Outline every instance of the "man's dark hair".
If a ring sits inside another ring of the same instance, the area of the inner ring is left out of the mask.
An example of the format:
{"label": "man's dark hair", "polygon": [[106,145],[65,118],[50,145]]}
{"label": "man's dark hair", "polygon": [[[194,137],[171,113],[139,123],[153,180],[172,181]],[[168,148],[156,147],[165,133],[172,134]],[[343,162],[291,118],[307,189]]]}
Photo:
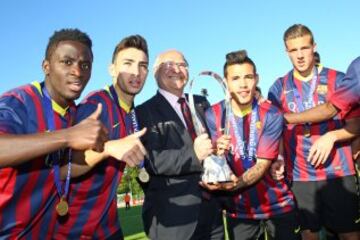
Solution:
{"label": "man's dark hair", "polygon": [[63,41],[72,41],[79,42],[85,45],[89,48],[90,52],[93,57],[92,50],[92,42],[90,38],[87,34],[83,32],[78,29],[62,29],[58,31],[55,31],[53,35],[49,38],[49,41],[46,49],[45,58],[46,60],[50,60],[50,58],[53,52],[56,48],[59,43]]}
{"label": "man's dark hair", "polygon": [[246,50],[241,50],[237,51],[231,52],[226,55],[226,62],[224,65],[223,69],[225,78],[227,78],[227,68],[232,65],[239,64],[243,64],[247,63],[253,66],[254,72],[255,75],[256,73],[256,66],[254,62],[247,56],[247,54]]}
{"label": "man's dark hair", "polygon": [[311,31],[307,26],[300,24],[295,24],[291,26],[285,31],[283,38],[285,44],[286,46],[286,41],[297,38],[302,37],[307,35],[310,36],[312,46],[314,43],[314,37]]}
{"label": "man's dark hair", "polygon": [[258,86],[257,85],[255,89],[261,96],[262,93],[261,88]]}
{"label": "man's dark hair", "polygon": [[148,48],[146,40],[140,35],[131,35],[121,40],[117,45],[113,53],[112,59],[112,63],[114,63],[117,55],[121,50],[129,48],[135,48],[139,50],[144,52],[148,59],[149,55],[148,54]]}
{"label": "man's dark hair", "polygon": [[319,65],[321,62],[320,54],[318,52],[314,52],[314,58],[315,64]]}

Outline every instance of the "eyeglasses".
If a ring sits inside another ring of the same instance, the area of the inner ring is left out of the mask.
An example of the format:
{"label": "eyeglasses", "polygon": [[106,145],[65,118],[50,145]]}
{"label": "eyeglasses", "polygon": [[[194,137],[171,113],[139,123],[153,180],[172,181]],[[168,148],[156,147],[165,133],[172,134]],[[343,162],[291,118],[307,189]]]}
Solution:
{"label": "eyeglasses", "polygon": [[166,61],[168,62],[164,62],[160,64],[163,65],[167,68],[171,68],[171,69],[175,68],[175,66],[179,68],[179,69],[183,69],[187,70],[188,68],[188,64],[185,62],[180,62]]}

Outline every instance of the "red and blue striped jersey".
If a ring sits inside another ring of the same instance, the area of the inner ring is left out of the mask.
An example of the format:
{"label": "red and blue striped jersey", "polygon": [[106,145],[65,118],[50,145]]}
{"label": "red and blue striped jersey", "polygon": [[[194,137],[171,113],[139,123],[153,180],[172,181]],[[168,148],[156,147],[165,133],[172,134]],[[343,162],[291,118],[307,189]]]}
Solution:
{"label": "red and blue striped jersey", "polygon": [[360,57],[358,57],[349,66],[345,76],[341,81],[340,85],[332,95],[329,101],[338,108],[341,109],[343,115],[347,114],[355,105],[360,104]]}
{"label": "red and blue striped jersey", "polygon": [[[284,153],[288,178],[295,181],[316,181],[346,176],[355,174],[354,167],[349,142],[336,143],[326,163],[316,168],[310,164],[307,160],[310,148],[315,141],[326,132],[344,127],[344,120],[337,116],[330,120],[315,124],[299,125],[288,124],[285,128],[283,133]],[[298,90],[304,109],[308,109],[322,103],[326,102],[340,82],[344,75],[343,73],[330,69],[320,67],[317,80],[316,86],[312,96],[313,101],[308,101],[307,96],[309,94],[311,86],[311,81],[302,81],[294,77],[293,71],[291,71],[283,77],[277,79],[270,89],[268,98],[285,113],[294,112],[298,112],[297,100],[295,99],[294,86]],[[310,136],[305,136],[306,131],[310,132]]]}
{"label": "red and blue striped jersey", "polygon": [[[233,209],[228,209],[230,216],[235,218],[256,219],[267,219],[272,216],[288,212],[294,209],[294,197],[292,193],[289,189],[285,181],[274,181],[268,171],[260,181],[235,195],[232,200]],[[241,176],[247,169],[256,164],[256,159],[257,158],[266,159],[270,161],[277,158],[280,139],[283,127],[283,118],[278,109],[267,102],[259,104],[258,112],[259,120],[256,124],[256,132],[255,137],[256,147],[256,158],[251,161],[251,165],[245,164],[239,156],[239,154],[233,154],[233,157],[228,157],[228,161],[232,169],[237,176]],[[222,135],[219,129],[223,129],[225,112],[224,105],[224,101],[210,107],[206,113],[206,119],[210,132],[212,141],[215,142],[217,138]],[[245,139],[246,146],[249,141],[250,123],[251,113],[243,117],[235,117],[235,121],[238,127],[240,136],[235,136],[233,127],[230,127],[230,134],[232,137],[231,148],[235,149],[238,137]]]}
{"label": "red and blue striped jersey", "polygon": [[[126,164],[110,157],[99,163],[91,170],[83,176],[73,179],[70,187],[69,204],[69,218],[64,221],[59,221],[55,229],[56,233],[54,239],[105,239],[121,229],[117,211],[117,188],[122,176],[125,165]],[[79,122],[91,115],[96,109],[98,103],[102,103],[102,111],[100,119],[109,132],[109,140],[118,139],[127,135],[125,123],[129,118],[123,109],[120,110],[117,104],[117,99],[113,99],[109,91],[104,89],[90,93],[78,107],[76,121]]]}
{"label": "red and blue striped jersey", "polygon": [[[53,168],[45,155],[14,167],[0,168],[0,239],[51,239],[56,221],[57,216],[55,207],[59,200],[54,180]],[[43,98],[40,84],[37,82],[17,88],[3,94],[0,98],[0,134],[13,134],[17,135],[41,133],[47,131],[48,128],[43,103]],[[69,113],[64,110],[61,115],[59,110],[55,108],[53,103],[55,128],[60,129],[68,127],[71,123]]]}

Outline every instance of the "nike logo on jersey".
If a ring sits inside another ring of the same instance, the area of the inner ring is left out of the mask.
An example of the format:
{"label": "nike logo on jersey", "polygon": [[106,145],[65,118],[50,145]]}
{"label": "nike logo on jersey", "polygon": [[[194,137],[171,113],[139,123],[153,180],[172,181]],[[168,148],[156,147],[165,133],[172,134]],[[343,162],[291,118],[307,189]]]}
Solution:
{"label": "nike logo on jersey", "polygon": [[114,128],[115,128],[119,126],[121,124],[119,122],[115,124],[111,127]]}
{"label": "nike logo on jersey", "polygon": [[293,92],[293,89],[289,90],[284,90],[283,92],[285,95],[291,92]]}

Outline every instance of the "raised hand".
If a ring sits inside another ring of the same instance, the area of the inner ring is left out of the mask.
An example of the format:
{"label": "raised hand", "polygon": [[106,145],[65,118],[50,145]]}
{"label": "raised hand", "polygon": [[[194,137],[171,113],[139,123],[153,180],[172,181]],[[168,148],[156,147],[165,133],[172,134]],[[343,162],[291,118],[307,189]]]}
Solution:
{"label": "raised hand", "polygon": [[231,136],[227,135],[223,135],[217,139],[216,144],[216,154],[219,156],[223,155],[228,151],[230,150]]}
{"label": "raised hand", "polygon": [[283,179],[284,177],[285,170],[284,166],[285,166],[284,160],[280,159],[279,159],[272,163],[272,164],[270,168],[270,173],[273,179],[278,181]]}
{"label": "raised hand", "polygon": [[140,131],[135,133],[121,139],[108,141],[105,145],[105,151],[106,155],[113,157],[117,159],[125,162],[131,167],[133,167],[140,164],[146,154],[146,150],[140,140],[140,137],[146,133],[146,128],[144,128]]}
{"label": "raised hand", "polygon": [[102,152],[104,149],[104,144],[108,139],[108,131],[104,125],[103,125],[99,119],[102,111],[102,104],[98,103],[97,108],[90,116],[79,123],[65,130],[66,132],[68,147],[78,150],[86,150],[91,149],[98,152]]}
{"label": "raised hand", "polygon": [[238,177],[233,174],[231,176],[231,181],[227,182],[220,182],[222,183],[215,182],[209,183],[202,181],[199,183],[202,187],[207,189],[211,191],[234,191],[240,188],[239,187],[240,180]]}
{"label": "raised hand", "polygon": [[332,132],[327,133],[316,140],[311,147],[309,153],[307,160],[307,161],[311,163],[315,168],[322,164],[324,164],[328,158],[333,148],[334,144],[336,140],[331,133]]}
{"label": "raised hand", "polygon": [[196,137],[194,141],[194,150],[197,157],[201,162],[203,160],[207,157],[213,153],[213,147],[210,139],[209,138],[208,134],[204,133]]}

